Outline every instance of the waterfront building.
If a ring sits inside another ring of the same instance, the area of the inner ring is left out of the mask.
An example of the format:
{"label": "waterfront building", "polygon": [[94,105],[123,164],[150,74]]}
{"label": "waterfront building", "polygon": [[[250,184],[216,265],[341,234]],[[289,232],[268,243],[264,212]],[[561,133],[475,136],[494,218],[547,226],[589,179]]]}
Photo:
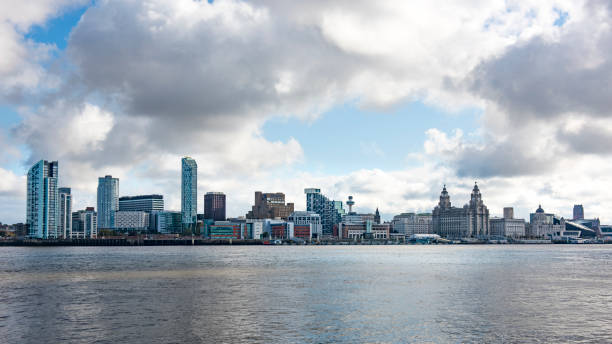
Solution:
{"label": "waterfront building", "polygon": [[84,210],[80,210],[72,213],[72,229],[71,238],[73,239],[96,238],[98,233],[97,216],[94,207],[88,207]]}
{"label": "waterfront building", "polygon": [[252,208],[252,210],[247,213],[246,218],[249,219],[279,219],[286,220],[290,214],[294,212],[294,203],[289,203],[285,204],[285,194],[280,192],[274,193],[263,193],[259,191],[255,191],[255,204]]}
{"label": "waterfront building", "polygon": [[292,213],[289,217],[287,221],[294,223],[294,235],[299,238],[304,239],[320,238],[322,234],[322,229],[321,216],[315,212],[309,211],[297,211]]}
{"label": "waterfront building", "polygon": [[525,236],[525,228],[526,228],[524,219],[513,219],[513,208],[509,207],[504,208],[504,218],[494,218],[490,219],[490,230],[492,236],[497,236],[510,237],[517,238]]}
{"label": "waterfront building", "polygon": [[252,224],[245,221],[243,222],[221,221],[215,221],[214,223],[207,226],[208,234],[209,239],[252,239],[253,235]]}
{"label": "waterfront building", "polygon": [[341,201],[330,200],[329,198],[322,194],[320,189],[316,188],[306,188],[304,191],[306,195],[306,210],[314,212],[321,216],[322,230],[322,237],[328,238],[334,236],[334,227],[337,227],[340,223],[345,212]]}
{"label": "waterfront building", "polygon": [[147,231],[149,228],[149,213],[144,211],[117,211],[115,214],[115,230],[126,232],[131,231]]}
{"label": "waterfront building", "polygon": [[27,177],[27,203],[26,218],[30,237],[43,239],[52,238],[58,238],[59,212],[59,204],[58,181],[59,170],[57,161],[49,162],[45,160],[40,160],[29,169]]}
{"label": "waterfront building", "polygon": [[391,223],[392,230],[397,233],[400,233],[409,236],[413,234],[433,234],[433,225],[432,214],[428,213],[422,213],[418,214],[412,213],[403,213],[394,217]]}
{"label": "waterfront building", "polygon": [[98,229],[113,229],[115,226],[115,214],[119,209],[119,178],[114,178],[110,175],[106,175],[105,177],[100,177],[98,181],[97,196],[97,213]]}
{"label": "waterfront building", "polygon": [[149,216],[149,228],[152,230],[162,234],[178,234],[182,233],[183,229],[182,224],[182,213],[178,211],[152,211]]}
{"label": "waterfront building", "polygon": [[573,206],[573,220],[580,220],[584,219],[584,210],[583,205],[579,204]]}
{"label": "waterfront building", "polygon": [[450,197],[444,185],[438,206],[434,208],[432,215],[433,229],[435,234],[451,238],[476,237],[482,237],[490,235],[489,224],[489,213],[488,208],[484,205],[480,191],[476,183],[471,194],[470,202],[461,208],[451,207]]}
{"label": "waterfront building", "polygon": [[59,217],[58,232],[58,236],[62,238],[72,238],[72,204],[71,189],[66,187],[58,188],[59,198]]}
{"label": "waterfront building", "polygon": [[207,192],[204,197],[204,219],[210,219],[216,221],[226,221],[226,195],[221,192]]}
{"label": "waterfront building", "polygon": [[533,213],[530,214],[530,222],[528,226],[527,225],[526,235],[530,237],[539,238],[546,238],[552,236],[556,232],[560,232],[565,230],[565,222],[562,217],[559,221],[555,221],[555,216],[551,213],[546,213],[542,208],[540,204],[537,210]]}
{"label": "waterfront building", "polygon": [[381,224],[376,223],[375,214],[359,214],[353,211],[352,208],[355,204],[354,198],[350,195],[347,204],[350,212],[342,217],[342,221],[338,225],[338,234],[340,239],[389,239],[391,227],[389,223]]}
{"label": "waterfront building", "polygon": [[245,222],[251,225],[252,231],[252,239],[261,239],[264,232],[264,228],[265,220],[259,219],[246,219]]}
{"label": "waterfront building", "polygon": [[184,230],[188,230],[193,231],[197,223],[197,164],[195,160],[189,157],[184,157],[181,161],[182,165],[181,182],[181,206],[182,222]]}
{"label": "waterfront building", "polygon": [[150,213],[154,211],[164,211],[164,200],[163,195],[153,194],[151,195],[125,196],[119,198],[119,211],[142,211]]}
{"label": "waterfront building", "polygon": [[290,222],[286,222],[281,220],[268,219],[264,221],[264,233],[267,233],[270,239],[294,239],[294,223]]}

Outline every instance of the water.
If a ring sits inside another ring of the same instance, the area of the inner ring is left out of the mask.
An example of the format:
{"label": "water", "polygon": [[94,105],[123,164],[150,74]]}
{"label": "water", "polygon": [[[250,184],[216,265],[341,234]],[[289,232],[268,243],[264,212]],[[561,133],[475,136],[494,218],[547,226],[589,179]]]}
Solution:
{"label": "water", "polygon": [[283,343],[378,342],[382,343],[535,342],[612,342],[612,246],[492,246],[456,246],[196,247],[120,247],[0,248],[0,342],[13,343],[65,342],[70,343],[247,343]]}

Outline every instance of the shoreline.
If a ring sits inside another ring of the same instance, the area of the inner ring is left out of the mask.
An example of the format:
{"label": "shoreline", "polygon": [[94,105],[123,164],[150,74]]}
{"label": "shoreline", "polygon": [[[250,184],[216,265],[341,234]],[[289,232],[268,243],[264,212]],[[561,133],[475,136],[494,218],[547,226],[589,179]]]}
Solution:
{"label": "shoreline", "polygon": [[152,239],[129,237],[127,238],[72,239],[66,240],[47,240],[35,239],[13,240],[0,240],[0,246],[15,247],[36,247],[79,246],[232,246],[236,245],[241,246],[350,246],[403,245],[407,246],[414,245],[566,245],[570,244],[579,245],[608,244],[612,244],[612,242],[594,242],[582,243],[560,242],[553,242],[549,240],[521,240],[509,242],[490,241],[450,242],[438,243],[436,242],[426,243],[385,240],[346,241],[334,240],[329,240],[317,242],[298,242],[286,240],[281,243],[275,243],[269,240],[251,239],[206,239],[198,238],[160,239]]}

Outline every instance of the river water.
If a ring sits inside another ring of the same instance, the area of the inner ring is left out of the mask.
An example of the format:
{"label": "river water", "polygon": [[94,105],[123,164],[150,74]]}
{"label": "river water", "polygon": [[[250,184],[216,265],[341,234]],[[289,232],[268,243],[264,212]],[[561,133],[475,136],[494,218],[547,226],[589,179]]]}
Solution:
{"label": "river water", "polygon": [[371,246],[181,247],[98,247],[0,248],[0,342],[7,343],[301,343],[408,343],[504,342],[509,343],[612,342],[612,246],[575,245],[486,246]]}

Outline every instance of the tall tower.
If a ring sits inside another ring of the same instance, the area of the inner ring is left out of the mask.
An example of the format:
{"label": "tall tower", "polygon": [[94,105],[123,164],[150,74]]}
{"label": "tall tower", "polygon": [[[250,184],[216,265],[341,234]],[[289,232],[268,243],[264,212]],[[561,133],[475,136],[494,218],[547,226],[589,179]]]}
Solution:
{"label": "tall tower", "polygon": [[349,196],[348,199],[348,201],[346,203],[349,208],[349,212],[347,213],[352,214],[353,212],[352,213],[352,208],[355,204],[355,201],[353,200],[353,196]]}
{"label": "tall tower", "polygon": [[100,177],[97,190],[97,207],[98,211],[97,216],[97,228],[102,229],[110,229],[115,227],[115,214],[119,209],[119,178],[114,178],[110,175],[106,175],[105,177]]}
{"label": "tall tower", "polygon": [[573,219],[576,220],[580,220],[584,219],[584,210],[583,205],[579,204],[578,205],[574,205],[573,210]]}
{"label": "tall tower", "polygon": [[197,164],[195,160],[190,157],[185,157],[180,161],[182,162],[181,185],[181,209],[183,229],[189,229],[193,231],[197,223]]}
{"label": "tall tower", "polygon": [[381,217],[379,211],[379,210],[380,209],[376,208],[374,219],[375,224],[380,224],[381,222]]}
{"label": "tall tower", "polygon": [[58,187],[58,161],[49,162],[45,160],[40,160],[29,169],[27,177],[27,208],[26,213],[29,230],[28,235],[31,237],[45,239],[58,237],[59,202]]}
{"label": "tall tower", "polygon": [[64,187],[59,189],[59,215],[58,232],[58,236],[67,239],[71,238],[72,232],[72,205],[71,188]]}

